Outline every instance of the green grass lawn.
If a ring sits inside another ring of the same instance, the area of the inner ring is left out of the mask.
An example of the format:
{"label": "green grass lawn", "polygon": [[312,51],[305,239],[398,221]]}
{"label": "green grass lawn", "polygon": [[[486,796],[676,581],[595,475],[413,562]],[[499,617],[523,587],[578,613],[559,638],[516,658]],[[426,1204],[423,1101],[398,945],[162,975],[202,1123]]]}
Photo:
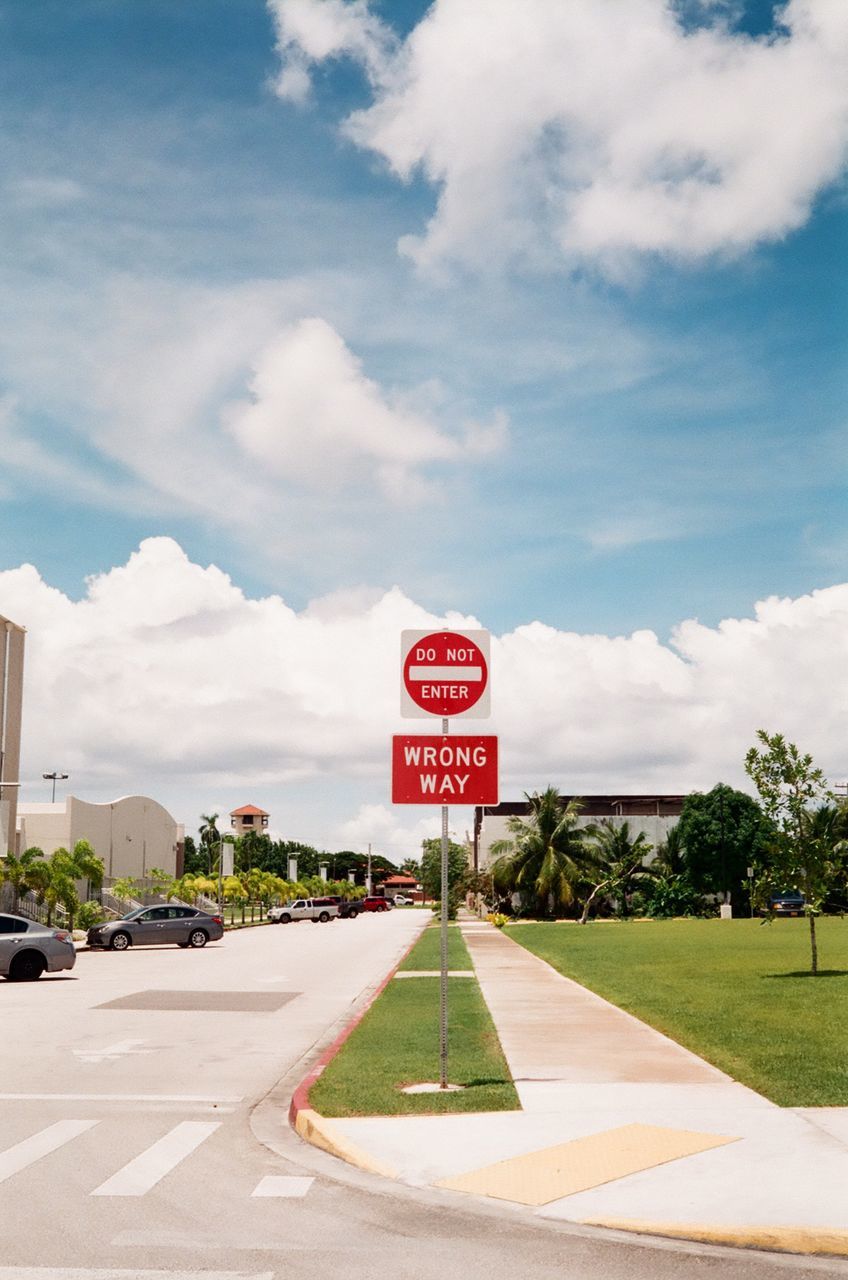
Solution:
{"label": "green grass lawn", "polygon": [[[430,977],[392,980],[310,1091],[310,1104],[325,1116],[418,1114],[519,1109],[519,1102],[491,1019],[475,978],[448,979],[449,1047],[448,1073],[450,1082],[465,1085],[463,1092],[407,1096],[401,1092],[402,1085],[439,1080],[439,978]],[[404,961],[404,969],[437,969],[439,965],[439,928],[429,927]],[[458,927],[449,928],[449,968],[472,970],[473,966]]]}
{"label": "green grass lawn", "polygon": [[848,920],[825,918],[817,921],[820,973],[816,978],[809,974],[809,929],[806,920],[779,920],[764,926],[756,920],[599,923],[582,928],[573,925],[533,924],[508,926],[508,935],[560,971],[647,1022],[781,1106],[848,1105]]}
{"label": "green grass lawn", "polygon": [[[401,970],[440,970],[440,930],[437,924],[424,930],[419,941],[399,966]],[[474,969],[469,954],[458,926],[454,924],[448,924],[448,969]]]}

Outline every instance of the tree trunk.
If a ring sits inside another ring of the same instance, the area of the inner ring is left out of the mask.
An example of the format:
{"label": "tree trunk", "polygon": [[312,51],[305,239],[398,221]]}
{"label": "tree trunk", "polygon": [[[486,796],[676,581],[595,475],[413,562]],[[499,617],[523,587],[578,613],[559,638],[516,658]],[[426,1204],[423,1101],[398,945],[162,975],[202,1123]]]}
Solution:
{"label": "tree trunk", "polygon": [[593,901],[603,887],[602,885],[598,885],[590,894],[585,903],[581,917],[578,923],[584,926],[586,922],[587,924],[589,909]]}
{"label": "tree trunk", "polygon": [[811,972],[815,975],[818,971],[817,941],[815,927],[815,917],[812,911],[809,915],[811,953]]}

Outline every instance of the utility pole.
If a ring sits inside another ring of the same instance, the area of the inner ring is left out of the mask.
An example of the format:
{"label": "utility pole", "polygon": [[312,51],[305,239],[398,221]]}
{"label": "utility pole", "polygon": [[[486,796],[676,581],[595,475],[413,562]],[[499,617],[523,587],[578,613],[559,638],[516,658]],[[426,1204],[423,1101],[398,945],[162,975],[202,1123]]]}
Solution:
{"label": "utility pole", "polygon": [[372,881],[371,858],[371,854],[372,846],[370,841],[368,844],[366,884],[366,890],[368,895],[370,896],[372,892]]}

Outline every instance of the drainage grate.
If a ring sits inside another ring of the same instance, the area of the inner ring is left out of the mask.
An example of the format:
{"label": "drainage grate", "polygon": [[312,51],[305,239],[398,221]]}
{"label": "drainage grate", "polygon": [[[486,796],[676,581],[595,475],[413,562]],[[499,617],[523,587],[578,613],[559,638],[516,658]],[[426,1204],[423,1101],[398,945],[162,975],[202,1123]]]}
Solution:
{"label": "drainage grate", "polygon": [[301,993],[291,992],[188,991],[165,990],[149,990],[139,992],[95,1006],[101,1009],[119,1009],[165,1011],[258,1012],[274,1012],[297,997]]}

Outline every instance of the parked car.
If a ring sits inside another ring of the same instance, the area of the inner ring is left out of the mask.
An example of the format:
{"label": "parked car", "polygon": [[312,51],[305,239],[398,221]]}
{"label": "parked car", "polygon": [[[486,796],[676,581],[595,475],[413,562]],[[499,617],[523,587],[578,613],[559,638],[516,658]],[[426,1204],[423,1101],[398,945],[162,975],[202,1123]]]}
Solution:
{"label": "parked car", "polygon": [[769,897],[768,904],[768,912],[778,916],[803,916],[806,903],[803,894],[796,890],[789,890],[784,892],[774,894]]}
{"label": "parked car", "polygon": [[119,919],[94,926],[88,930],[87,939],[90,947],[122,951],[132,946],[174,944],[184,948],[201,948],[209,941],[216,941],[223,937],[223,919],[195,908],[171,904],[166,906],[158,906],[137,908]]}
{"label": "parked car", "polygon": [[277,923],[285,924],[302,920],[325,923],[339,916],[339,906],[328,898],[318,899],[307,898],[295,900],[270,909],[268,913],[268,919]]}
{"label": "parked car", "polygon": [[11,981],[36,981],[43,972],[54,972],[73,969],[76,958],[71,932],[51,927],[16,915],[0,914],[0,975]]}
{"label": "parked car", "polygon": [[391,900],[383,896],[373,895],[375,896],[366,896],[361,902],[363,909],[370,912],[383,912],[388,910],[394,905]]}
{"label": "parked car", "polygon": [[361,900],[353,899],[346,899],[339,896],[333,895],[324,900],[338,906],[338,918],[343,919],[355,919],[362,911],[362,904]]}
{"label": "parked car", "polygon": [[414,899],[408,896],[398,894],[394,896],[394,906],[409,905],[413,905]]}

